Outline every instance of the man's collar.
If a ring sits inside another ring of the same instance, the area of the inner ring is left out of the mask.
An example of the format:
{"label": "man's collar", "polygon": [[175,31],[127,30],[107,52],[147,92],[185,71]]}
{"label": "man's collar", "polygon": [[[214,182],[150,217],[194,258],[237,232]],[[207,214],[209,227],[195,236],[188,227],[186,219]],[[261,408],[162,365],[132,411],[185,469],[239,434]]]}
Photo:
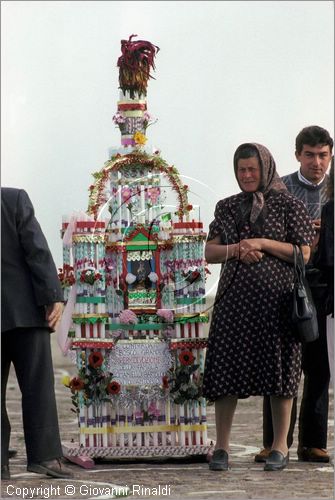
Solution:
{"label": "man's collar", "polygon": [[324,180],[326,176],[325,174],[322,179],[317,183],[313,183],[304,177],[301,173],[300,168],[298,171],[298,177],[300,181],[307,185],[312,186],[317,186],[321,184]]}

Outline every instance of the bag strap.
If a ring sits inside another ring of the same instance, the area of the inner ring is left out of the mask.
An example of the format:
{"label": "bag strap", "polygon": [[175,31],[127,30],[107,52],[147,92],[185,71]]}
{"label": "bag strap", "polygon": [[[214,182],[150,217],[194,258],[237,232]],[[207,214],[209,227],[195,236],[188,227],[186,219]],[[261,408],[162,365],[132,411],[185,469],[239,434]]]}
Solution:
{"label": "bag strap", "polygon": [[299,280],[302,276],[303,279],[305,276],[305,265],[303,256],[302,251],[300,247],[296,245],[293,245],[293,260],[294,268],[295,280]]}

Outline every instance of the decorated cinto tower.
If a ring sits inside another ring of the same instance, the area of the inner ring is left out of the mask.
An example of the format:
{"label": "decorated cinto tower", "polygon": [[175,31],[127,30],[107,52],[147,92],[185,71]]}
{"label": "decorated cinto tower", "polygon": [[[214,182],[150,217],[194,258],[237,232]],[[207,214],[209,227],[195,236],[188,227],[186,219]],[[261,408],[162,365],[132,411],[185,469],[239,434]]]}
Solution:
{"label": "decorated cinto tower", "polygon": [[[121,132],[121,146],[110,150],[109,158],[100,171],[93,173],[93,181],[90,187],[87,213],[74,214],[62,224],[64,263],[59,275],[64,288],[67,302],[59,333],[59,342],[62,349],[76,364],[77,375],[64,381],[69,388],[74,410],[78,417],[78,443],[63,443],[66,457],[86,467],[92,466],[94,458],[207,455],[210,448],[207,441],[206,402],[202,395],[202,380],[206,342],[205,325],[208,321],[205,299],[206,264],[203,257],[205,235],[202,222],[195,215],[198,210],[189,203],[189,191],[175,166],[167,164],[158,151],[149,152],[146,135],[148,127],[155,122],[147,111],[147,86],[159,48],[147,41],[133,40],[133,36],[121,42],[121,55],[118,60],[120,95],[113,121]],[[174,207],[166,204],[167,195],[173,195]]]}

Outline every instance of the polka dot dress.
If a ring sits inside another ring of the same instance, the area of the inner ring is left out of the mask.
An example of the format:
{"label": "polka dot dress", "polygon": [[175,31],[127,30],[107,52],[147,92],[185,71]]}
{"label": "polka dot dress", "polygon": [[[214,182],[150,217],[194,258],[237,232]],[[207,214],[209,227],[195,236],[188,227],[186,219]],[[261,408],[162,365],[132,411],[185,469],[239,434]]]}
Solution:
{"label": "polka dot dress", "polygon": [[[301,346],[294,335],[290,318],[291,312],[293,277],[293,265],[266,253],[259,263],[249,264],[231,260],[223,264],[211,322],[204,374],[203,393],[208,400],[213,401],[224,395],[236,395],[241,398],[253,395],[275,395],[287,397],[296,397],[301,373]],[[267,213],[261,235],[255,234],[247,223],[238,229],[237,223],[241,198],[240,194],[220,201],[216,206],[215,219],[210,226],[208,241],[220,235],[223,243],[231,244],[247,238],[260,237],[297,244],[311,245],[314,233],[311,221],[302,202],[286,192],[273,192],[266,199]]]}

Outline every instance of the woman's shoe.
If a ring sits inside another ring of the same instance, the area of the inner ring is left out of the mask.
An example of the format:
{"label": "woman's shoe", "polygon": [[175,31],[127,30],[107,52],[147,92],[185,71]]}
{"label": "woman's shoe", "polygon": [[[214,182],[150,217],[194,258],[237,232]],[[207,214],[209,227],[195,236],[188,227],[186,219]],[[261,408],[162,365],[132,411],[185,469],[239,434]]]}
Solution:
{"label": "woman's shoe", "polygon": [[288,465],[289,459],[289,454],[288,452],[286,456],[281,452],[276,450],[272,450],[266,460],[266,463],[264,467],[264,471],[273,471],[282,470]]}
{"label": "woman's shoe", "polygon": [[218,449],[214,451],[212,458],[209,464],[209,469],[215,471],[224,471],[228,470],[228,454],[225,450],[221,449]]}

